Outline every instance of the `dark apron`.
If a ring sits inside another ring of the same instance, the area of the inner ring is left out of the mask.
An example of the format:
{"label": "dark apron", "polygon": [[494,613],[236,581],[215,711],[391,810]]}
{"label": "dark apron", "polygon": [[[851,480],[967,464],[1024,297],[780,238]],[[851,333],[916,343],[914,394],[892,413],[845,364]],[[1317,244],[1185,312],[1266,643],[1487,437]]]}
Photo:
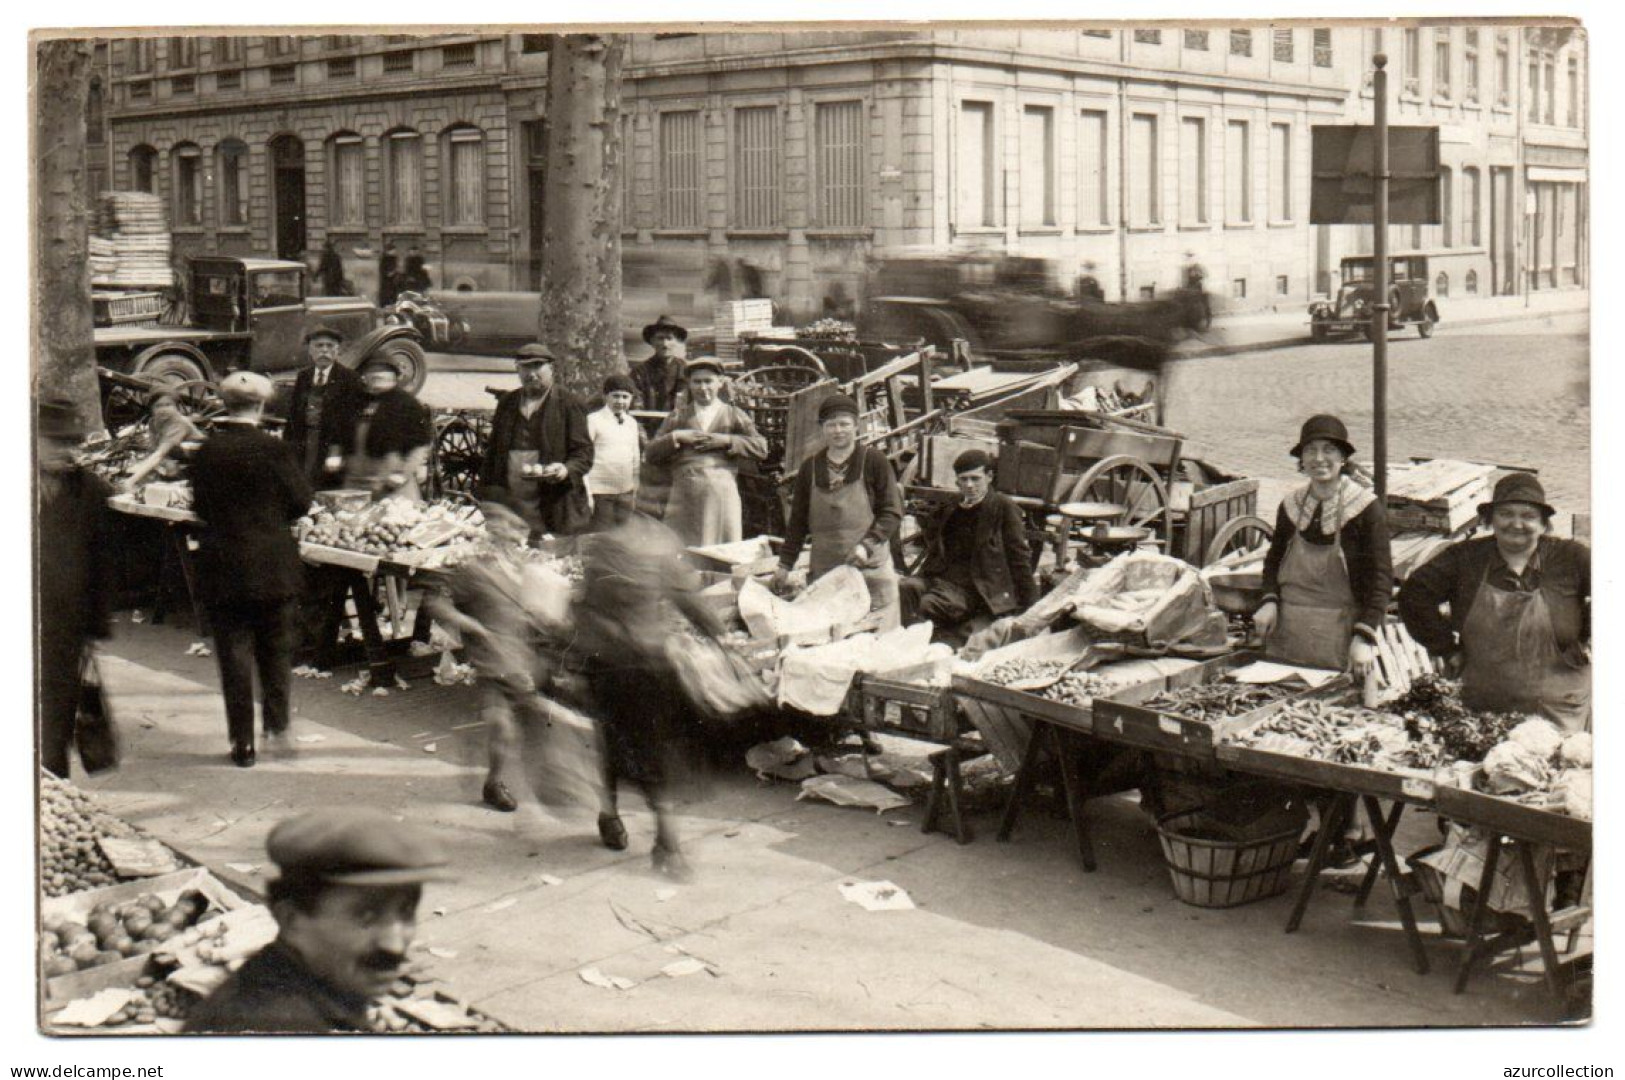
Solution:
{"label": "dark apron", "polygon": [[313,383],[307,397],[304,418],[306,429],[303,451],[304,470],[307,476],[316,476],[325,458],[324,448],[322,444],[322,418],[324,397],[329,384],[315,385],[313,375]]}
{"label": "dark apron", "polygon": [[531,422],[534,417],[526,417],[521,410],[517,418],[513,441],[507,456],[505,475],[506,486],[526,523],[534,530],[545,531],[540,515],[541,482],[538,477],[524,475],[525,467],[540,464],[540,454],[532,437]]}
{"label": "dark apron", "polygon": [[[874,514],[866,486],[860,478],[832,491],[815,483],[809,499],[810,559],[810,580],[815,580],[844,562],[848,554],[874,524]],[[881,613],[878,628],[881,632],[897,628],[901,623],[899,587],[889,548],[882,546],[881,551],[870,553],[881,564],[876,567],[858,567],[868,585],[871,599],[870,613]],[[861,450],[853,454],[852,466],[862,468]]]}
{"label": "dark apron", "polygon": [[1501,589],[1489,583],[1487,566],[1462,627],[1461,638],[1465,659],[1463,674],[1463,704],[1470,710],[1540,714],[1552,720],[1568,732],[1590,731],[1591,722],[1590,666],[1574,667],[1565,660],[1558,645],[1545,590],[1526,592]]}

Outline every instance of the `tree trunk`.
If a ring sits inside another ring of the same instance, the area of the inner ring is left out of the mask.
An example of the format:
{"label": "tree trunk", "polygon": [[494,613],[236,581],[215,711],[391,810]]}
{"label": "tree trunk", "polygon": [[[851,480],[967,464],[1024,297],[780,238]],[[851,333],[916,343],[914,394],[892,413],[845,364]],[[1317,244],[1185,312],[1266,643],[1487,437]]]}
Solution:
{"label": "tree trunk", "polygon": [[583,398],[596,396],[607,373],[624,370],[621,335],[621,220],[623,152],[620,123],[621,75],[624,41],[620,35],[557,35],[551,39],[546,94],[546,168],[539,339],[559,356],[558,375],[563,383]]}
{"label": "tree trunk", "polygon": [[57,39],[38,42],[35,94],[36,126],[34,131],[36,220],[34,354],[37,365],[37,396],[73,399],[91,430],[101,427],[100,398],[94,351],[89,261],[90,197],[87,169],[85,116],[93,45],[86,39]]}

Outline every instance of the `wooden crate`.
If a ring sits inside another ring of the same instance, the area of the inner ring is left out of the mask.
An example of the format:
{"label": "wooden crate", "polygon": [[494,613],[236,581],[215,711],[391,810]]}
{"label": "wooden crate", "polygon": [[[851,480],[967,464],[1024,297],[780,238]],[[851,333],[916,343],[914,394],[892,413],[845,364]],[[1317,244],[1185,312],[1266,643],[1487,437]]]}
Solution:
{"label": "wooden crate", "polygon": [[1492,466],[1446,459],[1435,459],[1391,470],[1386,504],[1392,531],[1422,530],[1448,535],[1472,522],[1477,517],[1477,505],[1489,497],[1491,477],[1497,470]]}
{"label": "wooden crate", "polygon": [[1378,666],[1378,684],[1380,700],[1388,700],[1404,695],[1417,677],[1436,672],[1436,664],[1423,648],[1410,637],[1402,622],[1389,617],[1384,623],[1380,631],[1377,650]]}
{"label": "wooden crate", "polygon": [[869,674],[858,674],[852,692],[856,707],[851,713],[860,729],[901,735],[951,745],[966,728],[951,687],[921,685]]}

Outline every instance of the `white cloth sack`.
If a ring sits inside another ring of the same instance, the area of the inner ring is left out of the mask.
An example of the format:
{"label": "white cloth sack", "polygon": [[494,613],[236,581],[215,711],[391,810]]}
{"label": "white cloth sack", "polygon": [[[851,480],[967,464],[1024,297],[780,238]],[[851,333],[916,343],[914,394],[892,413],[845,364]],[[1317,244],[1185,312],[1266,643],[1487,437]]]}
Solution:
{"label": "white cloth sack", "polygon": [[795,708],[812,715],[825,716],[838,714],[857,672],[885,672],[927,663],[931,661],[931,623],[923,622],[907,628],[900,628],[880,635],[862,634],[831,644],[806,648],[790,647],[781,661],[778,701],[781,706]]}

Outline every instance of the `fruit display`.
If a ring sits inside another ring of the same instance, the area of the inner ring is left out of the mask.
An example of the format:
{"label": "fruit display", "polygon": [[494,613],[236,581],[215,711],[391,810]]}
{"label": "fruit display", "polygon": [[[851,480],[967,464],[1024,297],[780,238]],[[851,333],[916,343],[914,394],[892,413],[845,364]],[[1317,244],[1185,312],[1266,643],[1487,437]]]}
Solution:
{"label": "fruit display", "polygon": [[117,882],[112,865],[97,845],[98,837],[135,838],[141,836],[136,829],[100,808],[89,794],[73,786],[47,776],[41,779],[41,878],[44,894],[52,898]]}
{"label": "fruit display", "polygon": [[190,991],[152,976],[143,976],[135,981],[136,996],[101,1025],[113,1028],[127,1024],[151,1025],[161,1018],[176,1021],[184,1021],[200,997]]}
{"label": "fruit display", "polygon": [[209,900],[196,890],[187,890],[171,905],[155,894],[147,894],[117,906],[102,904],[91,909],[83,923],[58,915],[44,917],[39,943],[44,973],[48,978],[69,974],[151,952],[165,942],[191,927],[209,909]]}
{"label": "fruit display", "polygon": [[1209,723],[1244,714],[1295,693],[1295,688],[1278,684],[1248,684],[1229,682],[1214,682],[1187,686],[1160,694],[1145,703],[1145,708],[1179,716],[1185,719]]}
{"label": "fruit display", "polygon": [[1107,695],[1121,688],[1122,683],[1094,672],[1072,672],[1039,693],[1047,699],[1083,708],[1091,707],[1095,698]]}
{"label": "fruit display", "polygon": [[295,523],[295,536],[302,542],[344,549],[380,558],[484,539],[483,516],[477,507],[450,501],[438,501],[420,504],[406,499],[385,499],[356,510],[335,510],[316,508]]}
{"label": "fruit display", "polygon": [[981,680],[994,685],[1005,686],[1018,682],[1027,682],[1053,678],[1074,662],[1075,658],[1056,658],[1050,659],[1018,658],[1001,662],[980,675]]}

